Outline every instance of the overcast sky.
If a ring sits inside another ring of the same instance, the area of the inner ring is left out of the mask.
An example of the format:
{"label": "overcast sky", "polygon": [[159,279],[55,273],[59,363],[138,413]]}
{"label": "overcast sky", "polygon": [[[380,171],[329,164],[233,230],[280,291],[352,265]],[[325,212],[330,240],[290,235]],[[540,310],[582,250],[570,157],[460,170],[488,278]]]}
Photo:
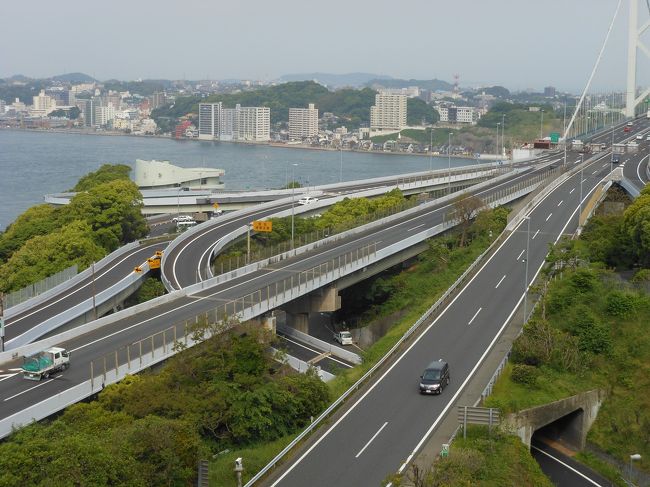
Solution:
{"label": "overcast sky", "polygon": [[[515,90],[548,86],[576,92],[584,86],[617,5],[617,0],[321,0],[115,0],[108,2],[68,0],[28,2],[8,1],[2,5],[0,56],[0,78],[18,74],[40,78],[78,70],[102,80],[113,78],[131,80],[140,78],[199,79],[237,78],[270,80],[289,73],[320,72],[334,73],[367,72],[405,78],[452,80],[457,72],[461,86],[499,84]],[[627,0],[623,2],[594,87],[603,91],[625,88]],[[650,69],[640,69],[639,84],[648,84]],[[648,16],[645,2],[639,2],[642,23]]]}

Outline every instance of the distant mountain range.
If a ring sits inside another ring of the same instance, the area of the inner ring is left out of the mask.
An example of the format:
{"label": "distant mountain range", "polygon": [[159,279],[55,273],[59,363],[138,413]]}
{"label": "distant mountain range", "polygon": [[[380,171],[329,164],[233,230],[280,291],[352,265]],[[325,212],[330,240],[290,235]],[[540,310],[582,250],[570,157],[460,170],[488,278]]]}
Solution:
{"label": "distant mountain range", "polygon": [[364,84],[374,88],[380,87],[389,88],[406,88],[412,86],[416,86],[422,89],[427,89],[433,91],[449,91],[453,88],[452,84],[443,80],[434,79],[432,80],[423,80],[411,79],[407,80],[390,78],[390,79],[381,78],[377,79],[373,79]]}
{"label": "distant mountain range", "polygon": [[280,77],[279,81],[283,82],[298,81],[310,81],[314,80],[330,88],[353,87],[358,87],[365,86],[370,80],[389,80],[393,77],[367,73],[358,73],[336,74],[315,72],[311,73],[288,74]]}

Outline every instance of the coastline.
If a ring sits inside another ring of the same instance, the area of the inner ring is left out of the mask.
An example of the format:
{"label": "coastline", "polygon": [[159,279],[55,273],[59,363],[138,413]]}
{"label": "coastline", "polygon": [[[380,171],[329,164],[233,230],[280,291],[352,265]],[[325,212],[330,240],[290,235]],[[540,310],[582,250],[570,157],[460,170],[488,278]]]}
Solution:
{"label": "coastline", "polygon": [[[320,151],[340,152],[342,149],[335,148],[315,146],[303,144],[288,144],[270,141],[266,142],[234,141],[204,140],[196,138],[190,138],[176,139],[170,136],[164,135],[141,135],[112,131],[93,131],[81,129],[37,128],[0,127],[0,130],[34,133],[55,133],[94,136],[108,136],[113,137],[117,136],[143,138],[148,138],[163,139],[175,141],[204,142],[214,142],[247,145],[270,147],[274,148],[297,149]],[[394,156],[407,156],[430,157],[431,155],[427,153],[397,152],[374,151],[344,148],[342,152]],[[475,161],[476,159],[468,154],[459,155],[455,154],[451,154],[451,158],[456,159],[465,159]],[[433,154],[432,157],[448,157],[448,154]]]}

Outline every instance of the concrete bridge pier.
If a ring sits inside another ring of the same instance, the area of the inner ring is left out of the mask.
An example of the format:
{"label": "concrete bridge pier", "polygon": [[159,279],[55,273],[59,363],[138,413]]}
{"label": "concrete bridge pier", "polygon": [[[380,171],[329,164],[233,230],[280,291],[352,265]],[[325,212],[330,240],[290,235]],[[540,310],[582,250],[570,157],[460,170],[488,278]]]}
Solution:
{"label": "concrete bridge pier", "polygon": [[330,312],[335,311],[341,308],[341,299],[338,288],[334,284],[318,289],[309,294],[287,303],[282,306],[287,316],[287,325],[295,329],[304,333],[309,333],[309,314],[316,312]]}

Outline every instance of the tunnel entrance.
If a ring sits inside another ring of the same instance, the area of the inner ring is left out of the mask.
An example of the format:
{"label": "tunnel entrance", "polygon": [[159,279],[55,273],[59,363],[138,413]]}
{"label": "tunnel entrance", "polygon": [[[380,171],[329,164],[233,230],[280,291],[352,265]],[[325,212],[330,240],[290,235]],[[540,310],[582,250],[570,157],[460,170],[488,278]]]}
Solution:
{"label": "tunnel entrance", "polygon": [[584,409],[578,409],[536,430],[533,434],[531,440],[531,445],[539,442],[549,444],[553,444],[560,448],[566,448],[575,451],[583,449],[584,435],[583,427],[584,423]]}

